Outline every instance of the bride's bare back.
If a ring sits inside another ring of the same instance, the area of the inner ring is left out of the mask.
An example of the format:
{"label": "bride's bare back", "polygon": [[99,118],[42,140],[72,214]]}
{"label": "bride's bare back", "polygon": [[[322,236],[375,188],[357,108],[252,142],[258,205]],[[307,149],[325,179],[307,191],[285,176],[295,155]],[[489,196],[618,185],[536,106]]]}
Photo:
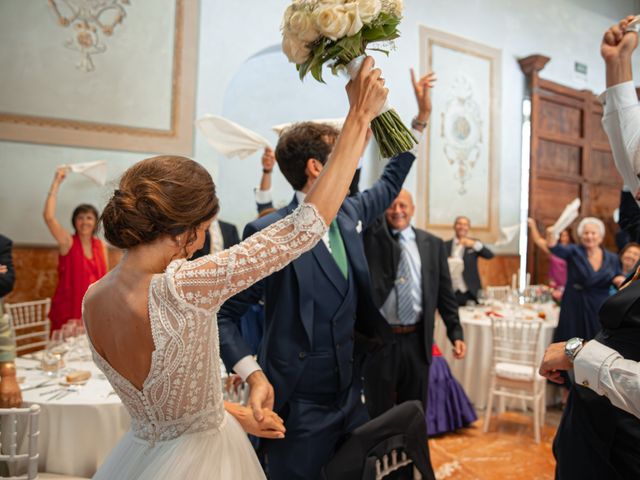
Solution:
{"label": "bride's bare back", "polygon": [[84,317],[88,334],[95,349],[109,364],[140,391],[149,373],[152,353],[155,349],[152,336],[148,310],[148,294],[152,275],[124,271],[119,266],[90,288],[85,299]]}

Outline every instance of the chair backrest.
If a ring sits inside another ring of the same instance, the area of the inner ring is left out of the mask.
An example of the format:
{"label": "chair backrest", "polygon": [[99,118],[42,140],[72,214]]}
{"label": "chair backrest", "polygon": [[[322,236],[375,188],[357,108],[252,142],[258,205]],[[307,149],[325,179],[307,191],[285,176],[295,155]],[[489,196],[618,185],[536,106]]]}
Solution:
{"label": "chair backrest", "polygon": [[[376,469],[375,476],[375,480],[381,480],[392,475],[395,472],[400,469],[408,466],[413,463],[412,459],[408,457],[407,453],[403,451],[393,450],[389,454],[385,454],[381,459],[376,459],[375,464]],[[421,475],[414,466],[412,474],[413,479],[422,479]]]}
{"label": "chair backrest", "polygon": [[420,401],[407,401],[390,409],[386,412],[355,429],[324,468],[320,477],[324,480],[382,479],[387,477],[396,478],[410,478],[424,480],[436,480],[431,465],[426,432],[424,411]]}
{"label": "chair backrest", "polygon": [[5,304],[5,308],[10,317],[12,327],[15,333],[16,345],[16,354],[18,355],[45,348],[49,340],[50,328],[50,321],[48,317],[51,305],[51,298],[41,300],[10,304]]}
{"label": "chair backrest", "polygon": [[512,294],[511,287],[507,286],[490,286],[486,288],[485,292],[487,300],[492,300],[504,303],[508,303],[510,300]]}
{"label": "chair backrest", "polygon": [[[0,479],[23,480],[35,480],[38,476],[38,462],[39,458],[38,449],[38,445],[39,427],[38,423],[40,408],[37,404],[30,407],[24,408],[0,409],[0,462],[6,462],[10,472],[15,473],[16,468],[21,467],[22,469],[25,462],[27,463],[26,473],[16,476],[4,477],[0,476]],[[18,454],[18,422],[20,418],[27,427],[27,435],[28,449],[27,453]]]}
{"label": "chair backrest", "polygon": [[530,320],[525,320],[510,318],[499,318],[491,315],[493,340],[493,365],[503,362],[529,366],[537,367],[542,330],[542,321],[536,319]]}

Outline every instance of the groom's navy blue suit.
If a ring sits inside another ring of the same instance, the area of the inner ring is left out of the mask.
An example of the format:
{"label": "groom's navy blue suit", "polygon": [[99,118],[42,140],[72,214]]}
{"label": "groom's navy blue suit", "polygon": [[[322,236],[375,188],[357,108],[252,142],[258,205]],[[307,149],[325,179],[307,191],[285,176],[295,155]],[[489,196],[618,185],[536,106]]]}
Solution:
{"label": "groom's navy blue suit", "polygon": [[[412,153],[403,153],[389,161],[381,177],[372,188],[346,199],[339,210],[337,221],[348,258],[348,274],[346,279],[323,241],[283,269],[228,300],[222,307],[218,316],[222,359],[229,370],[244,357],[251,354],[238,329],[239,320],[249,306],[265,297],[265,332],[258,361],[275,390],[275,410],[284,418],[287,431],[284,440],[267,441],[266,448],[269,473],[272,480],[313,479],[318,477],[321,467],[330,460],[343,436],[368,420],[368,416],[361,402],[360,357],[361,346],[369,346],[389,339],[390,333],[388,324],[380,314],[372,299],[370,276],[360,233],[379,217],[397,196],[415,158]],[[299,205],[295,197],[288,206],[247,225],[244,232],[245,238],[289,214]]]}

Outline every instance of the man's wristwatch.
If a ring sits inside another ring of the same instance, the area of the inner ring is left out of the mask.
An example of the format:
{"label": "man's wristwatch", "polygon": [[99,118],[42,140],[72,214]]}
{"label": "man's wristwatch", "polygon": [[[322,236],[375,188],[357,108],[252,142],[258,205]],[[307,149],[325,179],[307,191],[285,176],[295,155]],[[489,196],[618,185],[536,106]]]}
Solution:
{"label": "man's wristwatch", "polygon": [[412,128],[416,129],[417,130],[426,128],[428,122],[422,122],[417,119],[417,117],[414,117],[411,124]]}
{"label": "man's wristwatch", "polygon": [[583,347],[584,339],[577,337],[575,337],[568,340],[565,345],[565,353],[569,359],[572,364],[576,356],[580,351]]}

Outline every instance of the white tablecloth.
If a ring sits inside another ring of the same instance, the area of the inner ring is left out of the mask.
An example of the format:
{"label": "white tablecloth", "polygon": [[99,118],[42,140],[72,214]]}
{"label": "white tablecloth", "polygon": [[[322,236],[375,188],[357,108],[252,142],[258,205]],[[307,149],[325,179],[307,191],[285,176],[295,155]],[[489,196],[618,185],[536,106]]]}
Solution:
{"label": "white tablecloth", "polygon": [[[466,358],[459,360],[454,359],[451,344],[446,335],[446,328],[441,318],[437,317],[434,335],[434,339],[447,361],[453,375],[461,384],[474,406],[478,409],[485,409],[487,401],[487,396],[491,378],[492,354],[492,336],[490,319],[485,313],[492,309],[488,307],[461,307],[460,312],[460,317],[464,332],[464,338],[467,348]],[[546,318],[543,328],[543,339],[539,352],[539,358],[541,359],[545,349],[551,342],[554,330],[558,323],[559,309],[555,305],[545,304],[536,309],[545,312]],[[552,403],[554,394],[553,389],[547,388],[547,404]],[[537,310],[526,310],[524,313],[525,317],[536,318]],[[501,314],[507,315],[506,311],[500,310]]]}
{"label": "white tablecloth", "polygon": [[[72,361],[68,359],[66,363],[67,369],[92,371],[92,376],[86,385],[58,400],[49,399],[54,393],[41,395],[45,392],[61,388],[55,381],[49,387],[23,391],[24,405],[39,404],[41,408],[39,423],[39,471],[87,477],[91,477],[108,454],[129,428],[130,418],[117,395],[111,394],[112,388],[103,375],[92,361]],[[19,357],[16,361],[18,376],[25,377],[22,388],[39,384],[49,378],[38,367],[39,361]],[[26,442],[19,448],[26,452]]]}

